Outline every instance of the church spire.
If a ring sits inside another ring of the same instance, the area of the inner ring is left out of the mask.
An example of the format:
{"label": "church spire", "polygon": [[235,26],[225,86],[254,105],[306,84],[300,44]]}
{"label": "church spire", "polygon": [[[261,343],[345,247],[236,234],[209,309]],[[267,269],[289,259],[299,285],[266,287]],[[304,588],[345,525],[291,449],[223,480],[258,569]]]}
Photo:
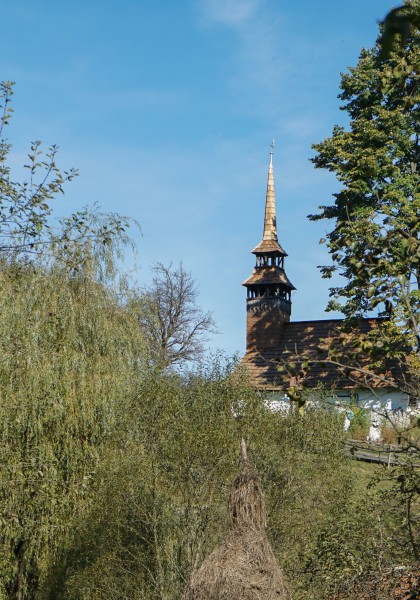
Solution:
{"label": "church spire", "polygon": [[287,253],[283,250],[278,241],[277,233],[276,210],[276,206],[274,182],[273,161],[274,139],[270,145],[270,161],[268,171],[266,197],[265,207],[264,226],[263,236],[262,241],[251,251],[255,254],[263,252],[280,252],[283,256],[287,256]]}
{"label": "church spire", "polygon": [[256,258],[256,264],[252,274],[243,284],[247,289],[247,350],[262,349],[275,346],[279,343],[284,324],[290,320],[291,312],[291,293],[295,288],[286,275],[284,267],[284,261],[287,254],[279,244],[277,234],[273,163],[273,155],[274,139],[271,146],[266,195],[263,237],[261,241],[252,251]]}
{"label": "church spire", "polygon": [[263,240],[268,241],[272,240],[277,241],[276,211],[275,200],[274,178],[273,167],[273,161],[274,139],[270,145],[270,160],[268,172],[266,199],[265,212],[264,225]]}

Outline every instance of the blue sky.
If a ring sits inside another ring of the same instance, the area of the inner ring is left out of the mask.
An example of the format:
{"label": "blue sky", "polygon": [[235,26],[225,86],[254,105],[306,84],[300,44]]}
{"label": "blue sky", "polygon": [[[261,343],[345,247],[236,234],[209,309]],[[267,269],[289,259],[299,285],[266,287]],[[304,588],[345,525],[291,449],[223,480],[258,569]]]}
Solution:
{"label": "blue sky", "polygon": [[[297,320],[325,318],[329,282],[322,280],[316,267],[328,261],[325,248],[318,243],[330,224],[309,222],[306,217],[321,204],[329,203],[337,185],[332,175],[314,170],[308,158],[313,155],[311,145],[329,135],[335,123],[346,124],[346,115],[338,109],[339,74],[356,63],[361,47],[374,45],[378,22],[395,3],[390,0],[121,0],[74,0],[70,2],[17,0],[2,7],[1,80],[15,80],[14,117],[6,134],[14,146],[13,165],[22,165],[31,140],[41,139],[46,147],[54,143],[60,145],[59,166],[80,168],[80,176],[67,187],[65,196],[57,201],[57,214],[65,214],[97,201],[104,211],[115,211],[136,218],[142,226],[142,236],[136,234],[138,248],[137,267],[130,277],[140,285],[148,284],[152,261],[183,263],[199,284],[201,306],[213,312],[219,332],[209,343],[209,347],[242,352],[245,346],[245,289],[240,285],[251,273],[255,259],[249,252],[262,238],[266,180],[271,138],[277,139],[274,160],[279,241],[289,254],[285,270],[297,289],[293,297],[292,319]],[[131,271],[135,262],[128,258],[126,268]]]}

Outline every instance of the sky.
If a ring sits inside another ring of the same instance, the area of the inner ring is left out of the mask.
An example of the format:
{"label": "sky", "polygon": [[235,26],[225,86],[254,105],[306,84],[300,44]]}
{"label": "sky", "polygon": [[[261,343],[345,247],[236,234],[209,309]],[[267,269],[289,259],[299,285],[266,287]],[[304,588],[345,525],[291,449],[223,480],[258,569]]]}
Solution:
{"label": "sky", "polygon": [[347,125],[346,114],[340,110],[339,91],[340,74],[356,64],[361,48],[373,46],[378,33],[378,21],[396,4],[391,0],[124,0],[74,0],[70,2],[16,0],[2,6],[1,80],[15,81],[14,116],[6,133],[13,146],[11,161],[18,178],[31,141],[42,140],[44,149],[55,143],[61,148],[56,162],[61,168],[78,167],[80,176],[66,187],[64,196],[56,200],[55,215],[65,215],[97,202],[104,211],[118,212],[140,221],[141,231],[132,230],[137,246],[137,257],[127,256],[124,266],[133,285],[144,286],[150,282],[153,261],[183,265],[198,283],[200,306],[213,313],[218,333],[210,337],[207,348],[232,354],[245,351],[246,291],[241,284],[251,273],[255,262],[251,250],[262,238],[266,184],[270,141],[275,138],[274,167],[279,241],[289,255],[285,264],[287,275],[297,289],[292,298],[292,320],[322,319],[337,315],[325,312],[330,282],[322,279],[316,265],[330,264],[326,248],[318,242],[333,225],[327,222],[310,222],[306,215],[316,212],[319,205],[330,203],[338,185],[333,175],[313,168],[309,158],[315,154],[310,146],[330,135],[334,124]]}

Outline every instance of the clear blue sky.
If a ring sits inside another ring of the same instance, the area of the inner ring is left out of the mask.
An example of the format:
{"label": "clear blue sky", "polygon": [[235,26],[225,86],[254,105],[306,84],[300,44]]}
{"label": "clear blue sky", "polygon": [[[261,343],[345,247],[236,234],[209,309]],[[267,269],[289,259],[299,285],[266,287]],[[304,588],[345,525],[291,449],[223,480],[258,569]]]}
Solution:
{"label": "clear blue sky", "polygon": [[2,6],[1,80],[15,80],[14,117],[7,134],[14,146],[13,163],[23,165],[30,140],[41,139],[46,146],[55,143],[60,145],[59,166],[80,168],[80,177],[66,188],[66,195],[58,201],[60,215],[97,201],[104,210],[116,211],[140,220],[144,236],[138,236],[138,271],[131,276],[140,285],[148,282],[152,261],[183,263],[199,284],[201,306],[213,311],[219,332],[208,345],[231,353],[245,350],[245,289],[240,285],[251,273],[255,259],[249,252],[262,238],[266,178],[271,138],[277,139],[274,160],[279,240],[288,253],[286,272],[295,286],[292,319],[297,320],[327,318],[324,310],[328,297],[328,281],[322,281],[316,267],[327,260],[325,248],[317,243],[329,225],[309,223],[306,216],[328,201],[338,185],[330,174],[315,171],[308,159],[313,153],[310,146],[330,134],[333,124],[346,122],[337,99],[340,72],[355,64],[361,48],[373,45],[377,34],[377,23],[395,3],[390,0],[199,0],[75,0],[71,2],[15,0]]}

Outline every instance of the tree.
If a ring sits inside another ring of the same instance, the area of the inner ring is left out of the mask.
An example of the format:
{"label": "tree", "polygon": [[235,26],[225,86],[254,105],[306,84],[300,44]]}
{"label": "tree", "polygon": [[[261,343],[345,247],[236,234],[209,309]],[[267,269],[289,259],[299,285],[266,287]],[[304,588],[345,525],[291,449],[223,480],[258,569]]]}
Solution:
{"label": "tree", "polygon": [[407,41],[408,36],[413,28],[420,29],[420,14],[419,7],[414,4],[407,4],[392,9],[386,16],[382,24],[382,35],[379,41],[381,48],[381,56],[385,58],[388,57],[393,47],[398,43],[403,44]]}
{"label": "tree", "polygon": [[70,542],[73,536],[74,524],[90,506],[97,471],[111,446],[116,453],[113,438],[123,406],[134,397],[143,353],[143,343],[134,315],[121,307],[117,293],[88,278],[71,278],[64,270],[46,271],[9,267],[0,271],[0,434],[2,442],[0,449],[0,518],[2,525],[0,532],[0,597],[19,600],[39,597],[39,589],[46,585],[53,564]]}
{"label": "tree", "polygon": [[[28,156],[28,162],[25,166],[29,173],[28,179],[22,183],[16,183],[11,180],[11,172],[7,160],[12,146],[3,137],[4,126],[8,125],[13,111],[10,105],[13,92],[13,82],[1,82],[0,87],[0,109],[2,113],[0,121],[0,250],[2,255],[14,255],[18,252],[32,252],[36,250],[47,225],[48,218],[51,212],[49,203],[57,194],[63,192],[63,185],[77,176],[77,171],[73,169],[63,173],[58,169],[55,162],[57,150],[56,146],[51,147],[43,160],[40,148],[41,142],[37,141],[31,144],[31,150]],[[36,176],[41,168],[42,174],[37,182]]]}
{"label": "tree", "polygon": [[[364,316],[378,307],[381,315],[388,316],[396,327],[392,331],[393,339],[402,342],[404,333],[404,345],[410,344],[416,351],[420,350],[420,239],[419,235],[420,227],[420,135],[418,70],[420,66],[420,33],[412,28],[403,46],[392,50],[387,58],[383,58],[379,44],[369,50],[362,50],[357,66],[342,75],[340,99],[350,119],[350,129],[334,126],[332,136],[313,146],[318,153],[313,160],[315,166],[333,172],[342,185],[331,206],[320,206],[321,212],[310,216],[311,220],[330,219],[335,223],[327,238],[333,265],[321,267],[323,277],[331,277],[336,270],[345,278],[345,283],[331,289],[331,299],[328,309],[340,309],[346,317]],[[407,9],[420,9],[418,0],[406,2]]]}
{"label": "tree", "polygon": [[204,350],[204,345],[208,333],[214,333],[215,324],[210,312],[203,311],[197,304],[198,290],[192,275],[185,270],[182,263],[176,268],[158,262],[153,265],[153,276],[152,283],[141,292],[133,301],[137,306],[138,316],[144,335],[149,347],[151,363],[160,370],[173,366],[177,366],[187,361],[195,361],[200,358]]}
{"label": "tree", "polygon": [[[55,164],[56,146],[42,159],[39,142],[33,143],[28,163],[29,179],[20,184],[13,180],[8,162],[11,145],[2,139],[0,146],[0,435],[0,597],[16,600],[44,597],[39,590],[47,588],[54,558],[60,556],[72,539],[74,523],[90,505],[97,470],[112,443],[117,424],[125,402],[131,401],[142,368],[143,340],[134,314],[121,305],[120,288],[105,284],[116,275],[115,265],[122,247],[129,241],[125,229],[128,222],[125,218],[85,209],[61,220],[56,228],[52,221],[52,201],[76,174],[74,170],[61,173]],[[0,83],[0,97],[4,104],[0,127],[2,133],[9,120],[12,83]]]}
{"label": "tree", "polygon": [[63,194],[65,184],[73,180],[78,174],[77,170],[72,168],[61,172],[56,163],[58,149],[56,145],[51,146],[47,152],[43,153],[40,141],[32,142],[26,166],[28,177],[22,182],[14,182],[8,161],[12,146],[3,136],[4,128],[8,125],[13,112],[11,105],[14,82],[0,82],[0,260],[4,263],[42,259],[44,264],[60,261],[69,271],[76,272],[94,264],[93,271],[102,279],[113,275],[115,266],[113,258],[117,258],[122,247],[131,243],[126,231],[135,221],[114,213],[101,213],[96,206],[84,209],[62,219],[55,226],[52,220],[52,203],[59,194]]}
{"label": "tree", "polygon": [[[334,223],[326,237],[333,264],[321,267],[322,276],[329,278],[337,271],[344,279],[344,283],[331,289],[328,309],[342,311],[346,318],[348,327],[332,345],[325,341],[326,362],[335,364],[347,374],[357,371],[368,387],[381,379],[382,383],[391,387],[397,386],[415,398],[420,398],[419,362],[420,358],[420,101],[419,73],[420,61],[419,0],[406,0],[403,6],[388,15],[376,46],[369,50],[363,49],[357,65],[342,76],[340,98],[349,118],[349,128],[335,126],[331,137],[313,146],[318,153],[313,160],[316,168],[324,168],[335,174],[341,185],[332,205],[320,207],[320,213],[308,217],[313,220],[328,219]],[[391,480],[394,502],[405,513],[401,519],[405,547],[411,547],[412,558],[418,561],[420,544],[416,533],[420,509],[420,486],[417,462],[420,455],[418,436],[420,422],[417,416],[403,426],[382,413],[404,442],[405,462],[387,473],[387,478]],[[352,318],[369,316],[376,309],[385,319],[365,335],[353,333]],[[378,377],[376,369],[387,357],[403,366],[403,376],[398,380],[383,373]]]}

